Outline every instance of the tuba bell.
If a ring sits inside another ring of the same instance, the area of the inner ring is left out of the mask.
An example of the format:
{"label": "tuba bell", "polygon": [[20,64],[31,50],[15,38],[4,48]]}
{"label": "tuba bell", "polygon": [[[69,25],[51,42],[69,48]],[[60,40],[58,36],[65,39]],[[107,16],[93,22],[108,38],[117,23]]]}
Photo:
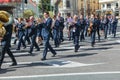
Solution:
{"label": "tuba bell", "polygon": [[4,10],[0,11],[0,38],[3,38],[6,32],[5,27],[4,29],[4,25],[10,23],[10,14],[6,11],[2,11]]}

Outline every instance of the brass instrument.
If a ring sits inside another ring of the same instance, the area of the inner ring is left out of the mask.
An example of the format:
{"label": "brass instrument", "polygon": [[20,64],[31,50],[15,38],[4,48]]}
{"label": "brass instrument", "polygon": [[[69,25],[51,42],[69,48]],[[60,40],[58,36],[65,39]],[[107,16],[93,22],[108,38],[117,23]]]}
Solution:
{"label": "brass instrument", "polygon": [[92,21],[91,20],[90,23],[88,30],[88,35],[90,36],[92,31],[93,25]]}
{"label": "brass instrument", "polygon": [[0,38],[1,40],[4,36],[6,32],[5,27],[4,29],[4,24],[6,24],[10,22],[10,16],[8,12],[4,11],[0,11]]}

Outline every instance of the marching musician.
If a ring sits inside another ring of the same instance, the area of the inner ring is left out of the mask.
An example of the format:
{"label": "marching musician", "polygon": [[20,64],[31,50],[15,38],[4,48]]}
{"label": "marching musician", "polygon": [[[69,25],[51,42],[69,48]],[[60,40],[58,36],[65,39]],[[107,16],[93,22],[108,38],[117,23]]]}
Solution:
{"label": "marching musician", "polygon": [[115,17],[117,16],[113,16],[112,25],[112,33],[114,38],[116,37],[116,33],[118,21],[119,20]]}
{"label": "marching musician", "polygon": [[91,25],[90,24],[91,29],[90,27],[91,31],[91,46],[94,47],[95,43],[95,39],[97,27],[97,18],[96,20],[95,15],[91,15],[90,23]]}
{"label": "marching musician", "polygon": [[73,33],[74,37],[73,38],[75,46],[74,47],[74,51],[77,52],[78,52],[79,46],[80,48],[79,41],[80,29],[80,24],[78,20],[78,16],[76,15],[74,15],[73,20],[73,24],[72,22],[73,26]]}
{"label": "marching musician", "polygon": [[60,34],[59,36],[60,26],[61,28],[59,20],[56,18],[56,15],[54,15],[53,20],[52,24],[53,22],[52,26],[53,30],[53,35],[55,47],[59,47],[59,45],[61,41]]}
{"label": "marching musician", "polygon": [[36,41],[37,33],[37,28],[38,30],[37,25],[37,24],[34,17],[32,15],[30,18],[30,23],[31,23],[30,27],[31,31],[29,35],[30,38],[31,36],[31,44],[29,53],[32,54],[34,53],[32,53],[34,48],[34,47],[38,50],[36,51],[40,51],[40,49]]}
{"label": "marching musician", "polygon": [[26,46],[26,45],[23,39],[24,35],[25,35],[24,32],[25,28],[24,30],[25,24],[23,23],[23,19],[22,18],[18,18],[18,24],[16,25],[18,34],[18,38],[19,40],[18,45],[16,50],[20,50],[21,44],[22,44],[25,50]]}
{"label": "marching musician", "polygon": [[[11,50],[10,50],[10,45],[11,43],[10,42],[11,41],[11,36],[12,36],[12,27],[13,27],[12,23],[9,23],[9,18],[10,16],[5,16],[8,15],[8,13],[4,11],[4,13],[0,13],[1,16],[2,16],[2,18],[0,17],[0,21],[4,22],[4,23],[7,23],[8,22],[9,24],[4,25],[0,22],[0,31],[2,31],[2,32],[0,32],[0,41],[1,41],[1,44],[2,46],[1,47],[2,47],[2,50],[0,54],[0,69],[1,69],[2,64],[5,57],[5,54],[7,52],[7,53],[10,57],[12,61],[12,64],[10,66],[14,66],[17,65],[16,59],[14,57],[13,53],[11,52]],[[1,11],[0,11],[1,12]],[[2,20],[3,20],[3,21]],[[5,22],[4,21],[5,21]],[[3,33],[4,33],[4,34]],[[2,35],[3,34],[3,35]]]}
{"label": "marching musician", "polygon": [[82,14],[81,13],[79,21],[81,26],[80,37],[80,41],[86,40],[85,39],[84,32],[86,23],[84,18]]}

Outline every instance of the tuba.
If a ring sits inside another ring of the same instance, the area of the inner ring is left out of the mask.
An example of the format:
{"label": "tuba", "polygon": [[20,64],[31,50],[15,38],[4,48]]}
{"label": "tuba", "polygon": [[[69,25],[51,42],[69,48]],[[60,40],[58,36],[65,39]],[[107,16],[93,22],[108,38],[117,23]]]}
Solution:
{"label": "tuba", "polygon": [[0,39],[3,38],[6,32],[5,27],[4,29],[4,25],[9,24],[11,20],[10,19],[10,14],[6,11],[2,11],[4,10],[0,11]]}

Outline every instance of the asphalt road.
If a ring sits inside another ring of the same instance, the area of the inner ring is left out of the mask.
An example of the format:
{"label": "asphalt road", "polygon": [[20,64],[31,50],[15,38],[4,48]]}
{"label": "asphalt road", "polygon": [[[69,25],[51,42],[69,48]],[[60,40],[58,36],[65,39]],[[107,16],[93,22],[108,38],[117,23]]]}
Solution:
{"label": "asphalt road", "polygon": [[[18,65],[14,67],[9,67],[9,66],[11,63],[9,58],[6,54],[6,57],[2,66],[2,70],[0,70],[0,80],[120,80],[120,38],[120,34],[118,31],[116,39],[111,36],[113,35],[109,35],[107,40],[103,39],[103,37],[100,39],[102,39],[101,42],[96,41],[95,47],[91,47],[90,44],[90,40],[88,37],[84,42],[80,42],[81,47],[77,53],[74,52],[74,49],[72,41],[68,41],[67,38],[65,38],[66,40],[61,44],[62,45],[58,48],[53,48],[58,52],[57,56],[53,58],[51,53],[49,51],[46,61],[41,61],[43,49],[43,46],[40,46],[41,51],[37,52],[35,50],[33,55],[31,55],[28,53],[29,49],[29,45],[26,50],[22,49],[20,50],[22,51],[16,51],[16,45],[12,45],[12,51],[17,59]],[[54,47],[53,42],[52,40],[51,43],[53,47]],[[119,31],[120,29],[118,28],[117,30]]]}
{"label": "asphalt road", "polygon": [[120,76],[120,72],[119,74],[114,73],[116,74],[85,74],[87,75],[80,74],[82,75],[78,74],[70,75],[69,74],[67,75],[63,74],[65,75],[55,75],[57,76],[51,75],[52,76],[48,75],[43,75],[30,77],[30,75],[28,78],[28,76],[24,78],[25,77],[18,77],[14,78],[14,77],[7,79],[3,78],[5,79],[0,79],[3,80],[74,80],[72,79],[77,80],[119,80]]}

